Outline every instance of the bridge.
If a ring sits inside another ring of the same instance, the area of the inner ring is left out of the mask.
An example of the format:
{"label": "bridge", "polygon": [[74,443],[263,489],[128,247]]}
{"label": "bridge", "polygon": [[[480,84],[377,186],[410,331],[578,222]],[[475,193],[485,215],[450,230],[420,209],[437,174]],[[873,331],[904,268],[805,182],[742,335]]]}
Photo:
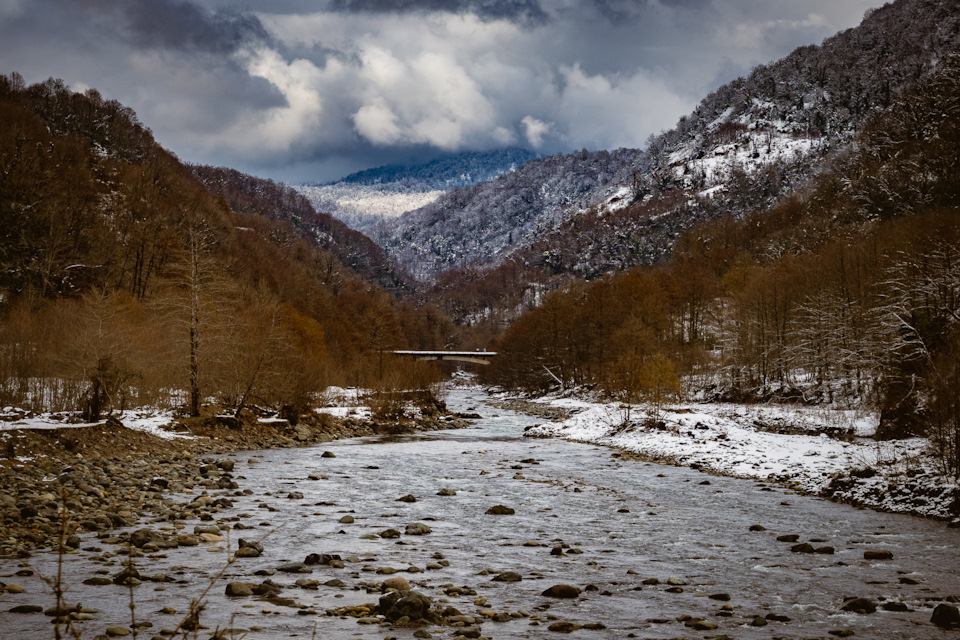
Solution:
{"label": "bridge", "polygon": [[391,352],[395,355],[414,358],[418,360],[426,361],[439,360],[446,360],[468,362],[485,365],[489,365],[491,361],[497,354],[496,352],[438,351],[426,351],[396,350]]}

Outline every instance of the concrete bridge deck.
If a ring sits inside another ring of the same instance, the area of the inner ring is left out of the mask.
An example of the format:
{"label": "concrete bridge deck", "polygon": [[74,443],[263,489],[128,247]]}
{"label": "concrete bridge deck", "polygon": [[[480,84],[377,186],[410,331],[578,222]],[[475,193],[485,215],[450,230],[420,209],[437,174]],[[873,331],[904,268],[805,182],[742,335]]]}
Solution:
{"label": "concrete bridge deck", "polygon": [[424,351],[402,350],[397,350],[390,352],[396,355],[408,357],[412,357],[418,360],[428,361],[437,360],[447,360],[469,362],[478,364],[489,365],[491,361],[497,354],[496,352],[490,352],[484,351],[480,352],[458,351]]}

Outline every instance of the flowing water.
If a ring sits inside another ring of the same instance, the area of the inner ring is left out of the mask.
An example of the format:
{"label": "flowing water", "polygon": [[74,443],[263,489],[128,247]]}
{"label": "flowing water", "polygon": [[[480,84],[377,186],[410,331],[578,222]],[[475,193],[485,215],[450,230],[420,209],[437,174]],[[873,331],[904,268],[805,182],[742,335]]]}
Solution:
{"label": "flowing water", "polygon": [[[219,514],[257,528],[231,532],[232,539],[265,536],[263,557],[237,560],[211,590],[201,622],[209,627],[253,629],[247,638],[412,638],[416,628],[359,625],[354,618],[322,615],[326,610],[374,602],[379,598],[357,585],[385,580],[375,569],[396,568],[420,591],[471,616],[482,610],[528,612],[534,616],[483,624],[483,635],[495,639],[564,637],[547,629],[552,622],[602,623],[606,629],[575,629],[570,638],[826,638],[831,630],[850,629],[860,638],[958,638],[960,632],[940,630],[929,623],[932,608],[944,597],[960,594],[960,530],[914,517],[878,513],[798,495],[753,481],[710,476],[693,470],[620,459],[609,449],[557,440],[523,439],[523,428],[539,420],[487,405],[479,391],[452,391],[446,402],[453,411],[475,410],[485,417],[471,428],[405,436],[358,438],[309,448],[237,453],[234,477],[254,495],[234,497],[235,507]],[[224,566],[227,553],[204,545],[165,552],[166,557],[137,560],[144,575],[164,573],[177,581],[159,586],[148,581],[134,588],[137,619],[154,623],[139,636],[150,637],[175,625],[189,604]],[[67,556],[64,569],[70,600],[100,611],[83,632],[89,639],[110,625],[130,626],[128,589],[116,586],[84,586],[80,582],[104,565],[83,552]],[[273,574],[296,607],[222,595],[226,581],[262,582],[256,572],[303,560],[310,552],[356,556],[341,569],[315,565],[312,575]],[[5,613],[15,604],[53,604],[36,578],[2,577],[28,588],[24,595],[0,595],[0,638],[52,638],[51,623],[43,616]],[[844,600],[853,596],[906,604],[909,611],[879,611],[869,615],[840,612]],[[836,548],[833,555],[790,553],[791,544],[775,540],[780,534],[797,534],[800,542]],[[432,527],[431,534],[388,539],[369,535],[419,521]],[[576,600],[557,600],[540,594],[558,582],[585,589]],[[695,631],[676,619],[682,616],[707,619],[720,627],[714,631]],[[51,575],[57,556],[42,554],[30,559],[31,566]],[[864,550],[891,550],[893,560],[867,561]],[[508,570],[524,576],[520,582],[495,582],[492,577]],[[320,580],[318,591],[295,588],[298,577]],[[0,573],[7,576],[19,569],[19,561],[1,560]],[[515,515],[486,515],[494,504],[513,507]],[[763,627],[748,626],[755,616],[783,616]],[[428,626],[434,638],[453,638],[453,629]],[[468,587],[477,595],[446,595],[449,586]],[[671,576],[686,582],[679,593],[667,591]],[[442,556],[448,567],[423,570]],[[567,555],[551,556],[551,549],[562,542]],[[335,577],[347,584],[342,588],[323,586]],[[181,615],[158,615],[162,607],[175,608]],[[439,489],[455,489],[456,496],[437,496]],[[91,548],[98,540],[86,537],[81,548]],[[286,497],[292,490],[304,494],[302,499]],[[110,576],[123,566],[116,557]],[[397,501],[411,493],[417,502]],[[354,523],[338,522],[349,513]],[[729,601],[708,597],[729,594]]]}

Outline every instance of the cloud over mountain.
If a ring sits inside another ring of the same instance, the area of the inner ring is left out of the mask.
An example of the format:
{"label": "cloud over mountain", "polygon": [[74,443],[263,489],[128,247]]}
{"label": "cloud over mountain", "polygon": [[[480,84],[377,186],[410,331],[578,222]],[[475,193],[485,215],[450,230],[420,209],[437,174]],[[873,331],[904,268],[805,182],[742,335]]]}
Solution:
{"label": "cloud over mountain", "polygon": [[332,0],[251,0],[242,6],[234,0],[3,0],[0,4],[0,53],[11,71],[20,71],[30,81],[59,76],[76,88],[93,87],[134,107],[162,142],[186,159],[231,166],[292,181],[331,178],[365,166],[427,157],[444,152],[522,145],[546,153],[570,149],[641,146],[648,135],[669,127],[709,89],[752,67],[850,25],[879,0],[806,0],[775,6],[756,0]]}

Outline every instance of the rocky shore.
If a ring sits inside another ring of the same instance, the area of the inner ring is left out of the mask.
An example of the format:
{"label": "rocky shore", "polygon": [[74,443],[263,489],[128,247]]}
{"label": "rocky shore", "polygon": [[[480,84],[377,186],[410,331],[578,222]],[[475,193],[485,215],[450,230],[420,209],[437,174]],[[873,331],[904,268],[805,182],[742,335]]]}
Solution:
{"label": "rocky shore", "polygon": [[442,403],[431,403],[416,412],[416,418],[401,420],[338,418],[320,412],[299,416],[295,424],[281,418],[261,421],[251,417],[240,419],[222,416],[177,420],[164,428],[179,437],[167,439],[124,427],[122,418],[112,418],[93,426],[58,429],[19,429],[0,432],[0,450],[7,453],[0,461],[0,557],[27,557],[35,549],[56,547],[62,535],[68,547],[77,545],[77,532],[92,531],[102,536],[117,528],[132,526],[143,520],[170,521],[192,518],[211,519],[221,505],[201,495],[206,492],[238,488],[231,475],[233,464],[220,456],[236,451],[310,446],[343,438],[463,427],[469,421],[447,412]]}

